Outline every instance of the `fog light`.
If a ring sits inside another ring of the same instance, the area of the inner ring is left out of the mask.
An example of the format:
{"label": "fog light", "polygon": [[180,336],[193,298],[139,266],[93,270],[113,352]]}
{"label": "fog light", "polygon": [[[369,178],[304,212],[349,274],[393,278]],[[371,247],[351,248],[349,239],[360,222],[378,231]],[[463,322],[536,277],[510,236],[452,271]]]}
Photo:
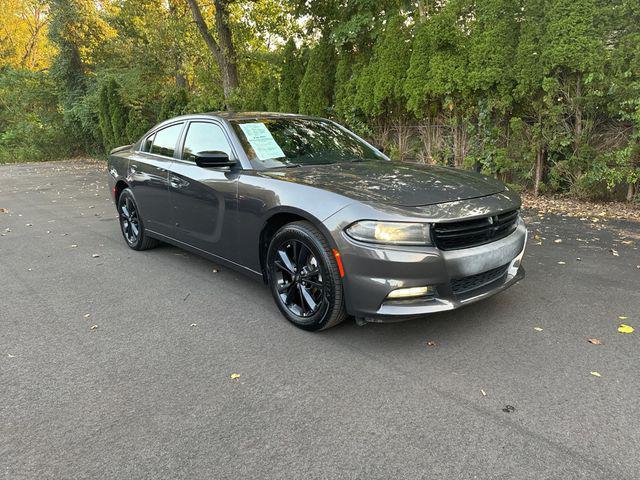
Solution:
{"label": "fog light", "polygon": [[430,286],[422,286],[420,287],[414,287],[402,288],[391,291],[387,296],[388,299],[401,299],[405,298],[418,297],[430,295],[434,293],[434,288]]}

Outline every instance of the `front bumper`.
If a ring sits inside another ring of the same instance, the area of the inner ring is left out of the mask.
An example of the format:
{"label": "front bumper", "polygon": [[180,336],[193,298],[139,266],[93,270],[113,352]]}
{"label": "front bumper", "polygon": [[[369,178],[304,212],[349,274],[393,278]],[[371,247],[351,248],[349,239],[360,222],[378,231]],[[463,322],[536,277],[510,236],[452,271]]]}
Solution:
{"label": "front bumper", "polygon": [[[338,240],[338,245],[346,272],[344,284],[347,313],[371,322],[384,322],[404,320],[432,313],[450,310],[481,300],[502,291],[524,278],[525,273],[521,263],[526,244],[527,232],[524,222],[520,219],[514,232],[507,237],[484,245],[460,250],[445,251],[432,247],[400,247],[373,245],[355,241],[343,234]],[[434,286],[435,292],[432,296],[405,300],[388,300],[387,296],[391,291],[400,288],[427,286]]]}

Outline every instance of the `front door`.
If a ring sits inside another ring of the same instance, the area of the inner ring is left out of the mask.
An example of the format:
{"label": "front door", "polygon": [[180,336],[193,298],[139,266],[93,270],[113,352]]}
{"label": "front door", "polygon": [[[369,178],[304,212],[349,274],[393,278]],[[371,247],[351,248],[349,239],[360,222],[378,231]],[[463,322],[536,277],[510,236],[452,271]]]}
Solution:
{"label": "front door", "polygon": [[172,207],[176,239],[215,255],[232,260],[233,256],[236,228],[237,190],[239,171],[236,167],[201,168],[195,164],[195,154],[204,151],[221,151],[227,153],[230,159],[237,159],[222,127],[216,123],[204,121],[191,121],[187,127],[179,159],[175,159],[170,168],[169,179],[170,200]]}

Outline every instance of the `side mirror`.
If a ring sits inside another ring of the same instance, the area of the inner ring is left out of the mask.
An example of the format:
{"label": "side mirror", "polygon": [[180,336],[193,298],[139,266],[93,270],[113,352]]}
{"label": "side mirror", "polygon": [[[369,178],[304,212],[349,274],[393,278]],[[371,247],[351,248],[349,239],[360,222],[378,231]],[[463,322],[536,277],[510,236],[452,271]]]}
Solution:
{"label": "side mirror", "polygon": [[199,152],[194,155],[196,165],[203,168],[212,167],[221,167],[232,166],[236,164],[236,161],[230,159],[227,153],[219,151],[202,151],[204,152]]}

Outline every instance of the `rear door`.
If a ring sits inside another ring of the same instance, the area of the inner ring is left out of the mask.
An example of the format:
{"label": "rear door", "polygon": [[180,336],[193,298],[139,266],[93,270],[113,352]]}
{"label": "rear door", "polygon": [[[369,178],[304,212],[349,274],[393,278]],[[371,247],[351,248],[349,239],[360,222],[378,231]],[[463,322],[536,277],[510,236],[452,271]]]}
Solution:
{"label": "rear door", "polygon": [[136,199],[145,228],[165,235],[172,236],[174,228],[170,205],[168,176],[169,168],[174,158],[181,132],[184,126],[184,122],[180,122],[162,128],[152,133],[141,143],[140,150],[133,155],[130,160],[128,173],[129,183]]}
{"label": "rear door", "polygon": [[169,178],[170,198],[175,226],[175,237],[181,241],[205,251],[227,259],[233,260],[235,248],[238,176],[241,170],[239,163],[233,167],[202,168],[195,164],[195,154],[204,151],[222,151],[228,154],[230,159],[237,160],[237,156],[222,125],[215,121],[193,120],[186,127],[178,158],[171,164]]}

